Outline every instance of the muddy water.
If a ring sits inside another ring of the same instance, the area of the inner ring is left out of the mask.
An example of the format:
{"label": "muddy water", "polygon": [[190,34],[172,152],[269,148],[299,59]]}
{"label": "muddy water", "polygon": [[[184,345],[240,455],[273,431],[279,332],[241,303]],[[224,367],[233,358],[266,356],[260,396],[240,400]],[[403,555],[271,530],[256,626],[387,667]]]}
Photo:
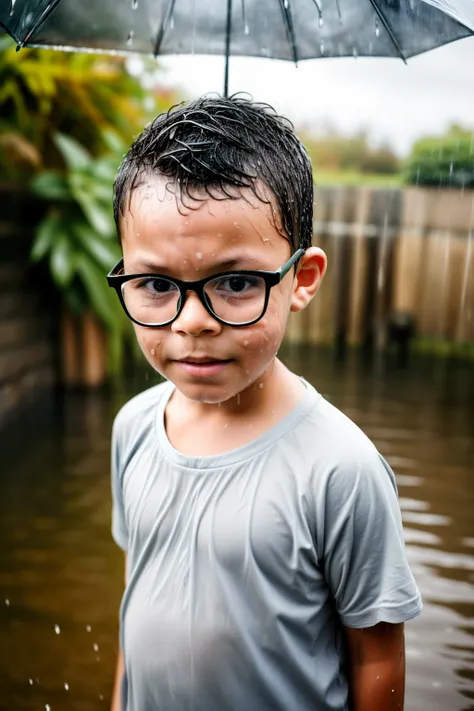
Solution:
{"label": "muddy water", "polygon": [[[109,438],[113,415],[130,395],[154,383],[151,374],[140,373],[112,392],[86,396],[75,394],[56,404],[54,412],[45,404],[33,420],[24,420],[0,442],[0,710],[97,711],[109,708],[116,652],[117,616],[123,577],[122,557],[109,535]],[[392,363],[363,364],[356,358],[337,363],[328,353],[305,349],[291,349],[283,359],[358,423],[392,464],[397,476],[409,558],[426,604],[422,616],[407,626],[407,711],[467,711],[474,708],[474,369],[418,359],[403,370]]]}

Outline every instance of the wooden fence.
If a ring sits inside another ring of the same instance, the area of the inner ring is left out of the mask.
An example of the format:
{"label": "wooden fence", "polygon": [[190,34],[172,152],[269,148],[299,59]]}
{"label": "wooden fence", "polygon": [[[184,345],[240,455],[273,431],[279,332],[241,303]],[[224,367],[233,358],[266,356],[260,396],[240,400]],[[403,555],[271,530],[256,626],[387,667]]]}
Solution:
{"label": "wooden fence", "polygon": [[362,187],[328,187],[317,189],[315,198],[314,244],[322,247],[328,255],[329,267],[321,288],[311,305],[303,312],[290,316],[286,339],[294,343],[335,343],[367,344],[382,348],[386,345],[389,323],[396,317],[412,320],[417,337],[455,343],[474,343],[474,192],[416,188],[396,189],[373,189]]}

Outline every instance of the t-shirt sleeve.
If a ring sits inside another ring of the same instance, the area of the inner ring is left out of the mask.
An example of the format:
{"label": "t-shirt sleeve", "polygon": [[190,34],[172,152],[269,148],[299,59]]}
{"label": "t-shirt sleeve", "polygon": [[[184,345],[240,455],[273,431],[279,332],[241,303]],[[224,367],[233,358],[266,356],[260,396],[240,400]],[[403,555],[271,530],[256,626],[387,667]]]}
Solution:
{"label": "t-shirt sleeve", "polygon": [[111,479],[112,501],[112,536],[119,547],[125,551],[128,551],[128,531],[124,509],[123,494],[123,473],[121,464],[123,461],[123,453],[122,430],[120,423],[120,412],[115,420],[112,432],[111,459]]}
{"label": "t-shirt sleeve", "polygon": [[374,448],[374,452],[364,452],[350,461],[346,461],[333,467],[326,476],[316,499],[320,503],[317,507],[318,519],[316,523],[318,555],[326,581],[342,624],[351,628],[372,627],[380,622],[401,623],[418,615],[421,610],[421,598],[406,557],[401,517],[394,476],[389,466]]}

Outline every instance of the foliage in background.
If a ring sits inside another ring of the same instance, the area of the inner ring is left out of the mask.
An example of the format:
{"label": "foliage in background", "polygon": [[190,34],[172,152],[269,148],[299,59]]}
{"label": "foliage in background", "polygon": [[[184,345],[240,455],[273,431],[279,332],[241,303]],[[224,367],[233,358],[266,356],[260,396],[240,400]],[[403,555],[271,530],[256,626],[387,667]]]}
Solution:
{"label": "foliage in background", "polygon": [[32,261],[47,263],[53,284],[71,311],[80,314],[92,309],[106,327],[108,334],[110,372],[119,370],[126,342],[135,347],[131,324],[123,312],[115,293],[108,287],[105,276],[120,256],[112,211],[112,189],[116,170],[131,141],[151,118],[177,101],[173,93],[159,92],[155,85],[156,63],[142,61],[138,72],[140,79],[131,75],[125,59],[111,56],[24,49],[17,53],[13,41],[0,35],[0,183],[15,184],[22,188],[30,184],[32,192],[46,202],[46,213],[37,230],[31,254]]}
{"label": "foliage in background", "polygon": [[474,187],[474,131],[463,128],[457,124],[453,124],[444,136],[423,138],[414,144],[411,154],[407,161],[404,177],[406,183],[411,184],[441,187]]}
{"label": "foliage in background", "polygon": [[82,314],[91,307],[103,322],[109,335],[109,364],[111,372],[117,372],[122,362],[125,343],[129,340],[132,333],[130,322],[124,313],[114,291],[108,287],[105,276],[120,257],[121,252],[116,237],[112,206],[112,188],[118,160],[126,148],[124,142],[112,133],[105,133],[103,139],[110,149],[100,157],[95,158],[75,140],[62,134],[56,134],[53,138],[66,166],[66,171],[56,170],[43,171],[33,181],[31,187],[35,194],[49,203],[49,207],[37,230],[31,253],[32,260],[37,262],[47,259],[52,280],[72,313]]}
{"label": "foliage in background", "polygon": [[174,103],[173,96],[147,91],[141,83],[127,72],[125,60],[119,57],[81,53],[70,53],[48,50],[23,49],[17,54],[14,42],[8,37],[0,35],[0,161],[1,181],[19,181],[44,168],[57,167],[60,160],[53,137],[58,132],[75,138],[95,156],[107,149],[103,139],[104,131],[113,130],[129,144],[133,137],[154,114]]}
{"label": "foliage in background", "polygon": [[344,173],[380,175],[395,175],[399,173],[401,166],[400,159],[388,144],[383,144],[376,146],[372,145],[367,132],[361,131],[351,136],[344,136],[333,130],[329,130],[323,135],[317,136],[307,133],[302,135],[302,139],[312,160],[315,173],[324,173],[331,174]]}

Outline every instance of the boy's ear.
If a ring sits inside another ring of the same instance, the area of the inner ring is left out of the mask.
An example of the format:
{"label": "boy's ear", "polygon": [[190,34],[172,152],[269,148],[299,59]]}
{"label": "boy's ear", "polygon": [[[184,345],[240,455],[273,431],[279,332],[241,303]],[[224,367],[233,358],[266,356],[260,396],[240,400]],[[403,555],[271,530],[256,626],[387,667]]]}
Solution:
{"label": "boy's ear", "polygon": [[304,254],[299,262],[296,274],[294,278],[294,288],[291,299],[290,311],[295,312],[303,310],[310,302],[316,293],[324,276],[327,266],[327,259],[326,255],[320,248],[314,247],[310,247]]}

